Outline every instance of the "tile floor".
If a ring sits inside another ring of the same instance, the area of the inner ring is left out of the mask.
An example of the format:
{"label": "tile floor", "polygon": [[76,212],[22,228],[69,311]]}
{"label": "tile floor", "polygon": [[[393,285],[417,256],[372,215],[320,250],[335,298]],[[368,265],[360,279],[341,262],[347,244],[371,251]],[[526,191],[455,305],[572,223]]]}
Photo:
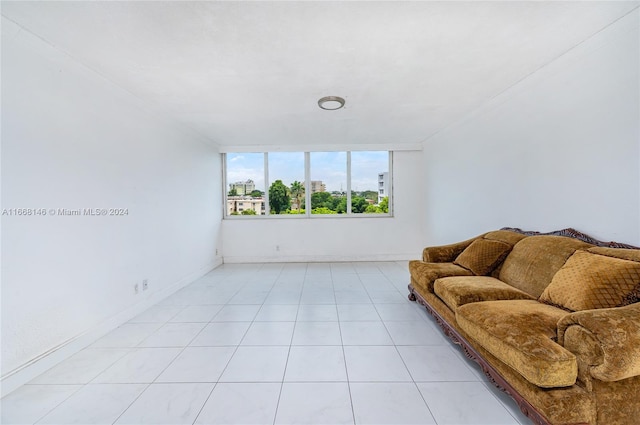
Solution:
{"label": "tile floor", "polygon": [[423,308],[407,300],[407,262],[381,262],[375,263],[287,264],[222,265],[4,398],[1,403],[3,424],[389,424],[489,425],[530,423],[511,400],[487,382],[477,366],[464,358],[459,349],[446,339]]}

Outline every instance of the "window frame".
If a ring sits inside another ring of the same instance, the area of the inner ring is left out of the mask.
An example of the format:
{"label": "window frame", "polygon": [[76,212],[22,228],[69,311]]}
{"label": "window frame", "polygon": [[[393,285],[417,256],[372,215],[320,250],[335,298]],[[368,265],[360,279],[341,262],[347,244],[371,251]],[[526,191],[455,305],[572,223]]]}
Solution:
{"label": "window frame", "polygon": [[[393,185],[393,151],[377,150],[388,152],[388,187],[386,187],[386,195],[389,199],[387,213],[352,213],[351,170],[351,152],[376,152],[367,150],[359,151],[349,150],[339,152],[346,152],[347,160],[346,168],[347,180],[346,196],[347,210],[345,214],[312,214],[310,207],[305,209],[305,214],[271,214],[269,206],[269,182],[269,151],[251,153],[262,153],[264,157],[264,180],[265,184],[264,197],[264,203],[265,215],[259,213],[254,215],[229,215],[228,210],[228,193],[227,168],[227,155],[235,152],[225,152],[221,154],[222,166],[223,204],[223,219],[236,220],[253,219],[323,219],[330,218],[334,219],[371,218],[394,218]],[[291,150],[290,152],[304,152],[304,175],[305,205],[311,206],[311,192],[310,188],[311,182],[311,152],[325,152],[323,151],[299,151]],[[272,151],[276,153],[281,151]]]}

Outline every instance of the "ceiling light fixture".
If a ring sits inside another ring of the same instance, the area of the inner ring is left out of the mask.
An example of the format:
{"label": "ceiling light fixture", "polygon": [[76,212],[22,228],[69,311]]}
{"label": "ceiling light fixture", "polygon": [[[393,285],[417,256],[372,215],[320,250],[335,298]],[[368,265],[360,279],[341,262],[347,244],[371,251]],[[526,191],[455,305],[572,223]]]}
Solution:
{"label": "ceiling light fixture", "polygon": [[327,96],[318,100],[318,106],[325,110],[336,110],[342,108],[345,104],[345,99],[341,97],[335,96]]}

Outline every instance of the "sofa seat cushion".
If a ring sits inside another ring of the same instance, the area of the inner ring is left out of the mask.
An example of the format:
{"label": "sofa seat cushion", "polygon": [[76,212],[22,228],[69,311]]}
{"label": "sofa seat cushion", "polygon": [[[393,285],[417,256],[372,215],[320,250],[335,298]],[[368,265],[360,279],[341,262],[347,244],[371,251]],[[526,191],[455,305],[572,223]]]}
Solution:
{"label": "sofa seat cushion", "polygon": [[471,303],[458,307],[456,314],[456,320],[459,326],[475,341],[500,360],[518,372],[529,382],[542,388],[564,387],[574,385],[578,371],[576,356],[555,342],[558,321],[569,313],[561,309],[531,300],[508,300]]}
{"label": "sofa seat cushion", "polygon": [[455,312],[458,307],[470,303],[484,301],[509,300],[535,300],[532,296],[503,282],[493,277],[479,276],[461,276],[457,277],[448,277],[437,279],[434,283],[434,291],[437,296]]}
{"label": "sofa seat cushion", "polygon": [[414,260],[409,262],[409,270],[413,281],[421,291],[433,293],[433,282],[440,277],[455,276],[471,276],[472,272],[452,263],[428,263],[416,260]]}

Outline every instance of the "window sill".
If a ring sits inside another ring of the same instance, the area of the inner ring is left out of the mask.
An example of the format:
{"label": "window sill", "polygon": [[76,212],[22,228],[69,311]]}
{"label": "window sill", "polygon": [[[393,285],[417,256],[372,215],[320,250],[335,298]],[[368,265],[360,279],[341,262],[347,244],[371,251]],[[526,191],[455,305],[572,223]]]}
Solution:
{"label": "window sill", "polygon": [[252,215],[244,216],[240,215],[234,216],[227,215],[222,219],[235,220],[269,220],[274,219],[279,220],[294,219],[292,220],[311,219],[337,219],[341,220],[346,219],[371,219],[394,218],[393,214],[313,214],[309,215],[303,214],[281,214],[283,215],[274,214],[272,215]]}

